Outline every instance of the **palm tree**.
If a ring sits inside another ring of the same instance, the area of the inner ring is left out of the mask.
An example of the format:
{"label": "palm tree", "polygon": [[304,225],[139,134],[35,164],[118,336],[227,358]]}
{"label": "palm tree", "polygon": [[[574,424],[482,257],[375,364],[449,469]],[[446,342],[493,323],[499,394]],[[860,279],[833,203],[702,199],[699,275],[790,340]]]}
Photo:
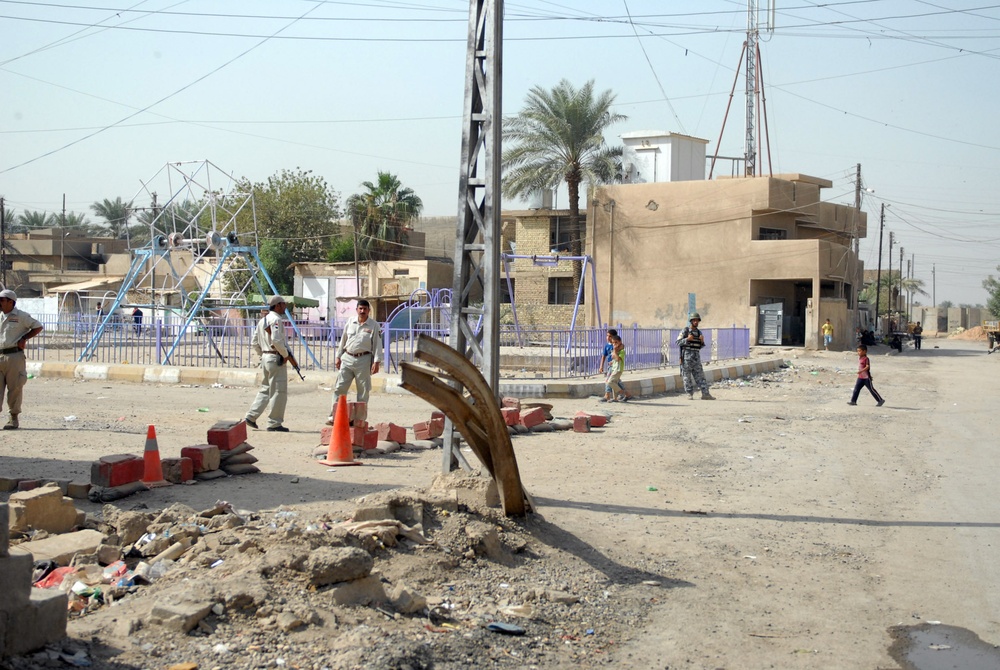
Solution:
{"label": "palm tree", "polygon": [[349,216],[360,238],[359,246],[363,256],[370,260],[391,260],[401,257],[402,247],[408,243],[408,224],[418,217],[423,207],[422,201],[411,189],[403,187],[399,179],[391,173],[379,171],[376,183],[366,181],[361,184],[365,192],[350,196],[346,203]]}
{"label": "palm tree", "polygon": [[95,215],[105,219],[107,232],[112,237],[117,239],[126,237],[129,220],[131,216],[132,202],[124,202],[120,196],[113,201],[105,199],[101,202],[95,202],[90,206]]}
{"label": "palm tree", "polygon": [[[568,80],[562,80],[551,91],[535,86],[528,94],[525,106],[518,115],[504,120],[504,141],[513,143],[502,155],[503,170],[502,193],[507,198],[521,198],[540,191],[555,189],[565,180],[568,190],[570,215],[569,219],[570,255],[580,256],[582,247],[579,198],[581,184],[610,183],[620,171],[622,147],[607,147],[603,133],[612,125],[628,118],[624,115],[610,111],[616,96],[609,90],[595,96],[593,79],[577,90]],[[574,286],[578,288],[581,277],[581,265],[578,261],[574,266]]]}
{"label": "palm tree", "polygon": [[26,210],[17,217],[17,223],[27,229],[39,229],[49,227],[54,227],[59,225],[59,219],[55,214],[39,211],[32,211]]}

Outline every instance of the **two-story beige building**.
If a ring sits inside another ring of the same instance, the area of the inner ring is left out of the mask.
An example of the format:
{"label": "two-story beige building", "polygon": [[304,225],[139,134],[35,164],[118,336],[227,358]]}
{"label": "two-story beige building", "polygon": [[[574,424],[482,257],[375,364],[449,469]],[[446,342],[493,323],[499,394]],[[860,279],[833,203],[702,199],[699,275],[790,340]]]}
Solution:
{"label": "two-story beige building", "polygon": [[835,345],[845,346],[852,341],[862,269],[851,242],[866,235],[866,215],[851,206],[822,202],[821,189],[833,186],[828,180],[796,174],[776,176],[615,185],[596,187],[589,203],[586,250],[594,259],[597,272],[597,296],[609,322],[678,328],[686,322],[692,293],[705,327],[748,326],[752,343],[779,343],[816,348],[820,343],[820,327],[828,317],[835,328]]}

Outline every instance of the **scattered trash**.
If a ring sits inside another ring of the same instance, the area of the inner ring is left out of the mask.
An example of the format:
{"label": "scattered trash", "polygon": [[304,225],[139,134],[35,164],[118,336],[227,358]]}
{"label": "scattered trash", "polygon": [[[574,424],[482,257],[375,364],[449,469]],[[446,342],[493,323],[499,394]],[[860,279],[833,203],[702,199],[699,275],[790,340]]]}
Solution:
{"label": "scattered trash", "polygon": [[215,568],[223,564],[223,559],[219,559],[211,563],[209,567],[211,568]]}
{"label": "scattered trash", "polygon": [[751,560],[756,560],[757,557],[753,555],[744,555],[743,558]]}
{"label": "scattered trash", "polygon": [[659,581],[651,580],[646,580],[642,582],[643,585],[652,586],[660,586],[660,582]]}
{"label": "scattered trash", "polygon": [[34,375],[29,373],[28,375],[27,373],[27,379],[29,379],[29,380],[34,378]]}
{"label": "scattered trash", "polygon": [[647,491],[654,492],[658,491],[658,488],[654,486],[648,486],[647,489]]}
{"label": "scattered trash", "polygon": [[74,415],[64,416],[64,421],[71,422],[76,421],[77,417]]}
{"label": "scattered trash", "polygon": [[752,422],[753,417],[749,416],[743,416],[745,417],[740,417],[738,420],[739,423],[747,423]]}
{"label": "scattered trash", "polygon": [[930,625],[940,625],[941,623],[941,621],[933,620],[927,620],[926,623]]}
{"label": "scattered trash", "polygon": [[211,386],[211,388],[224,388],[224,385],[220,383],[213,383]]}
{"label": "scattered trash", "polygon": [[486,627],[489,631],[510,635],[519,636],[525,634],[525,629],[515,625],[501,622],[491,622]]}
{"label": "scattered trash", "polygon": [[196,409],[199,412],[206,413],[210,411],[209,408],[205,407],[204,407]]}
{"label": "scattered trash", "polygon": [[530,618],[534,616],[534,610],[532,606],[525,604],[526,605],[511,606],[507,607],[502,610],[503,615],[514,616],[524,618]]}
{"label": "scattered trash", "polygon": [[952,648],[950,645],[938,644],[932,644],[927,647],[931,650],[948,650]]}
{"label": "scattered trash", "polygon": [[590,636],[594,635],[595,633],[594,629],[586,629],[584,634]]}
{"label": "scattered trash", "polygon": [[749,460],[752,460],[756,457],[753,455],[746,455],[743,457]]}

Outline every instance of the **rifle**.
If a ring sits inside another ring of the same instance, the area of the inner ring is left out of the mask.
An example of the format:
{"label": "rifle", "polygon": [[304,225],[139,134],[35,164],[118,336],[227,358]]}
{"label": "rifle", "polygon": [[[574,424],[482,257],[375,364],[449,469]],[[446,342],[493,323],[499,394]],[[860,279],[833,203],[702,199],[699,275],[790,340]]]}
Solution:
{"label": "rifle", "polygon": [[291,366],[295,371],[301,380],[305,382],[305,378],[302,374],[296,359],[290,354],[287,359]]}

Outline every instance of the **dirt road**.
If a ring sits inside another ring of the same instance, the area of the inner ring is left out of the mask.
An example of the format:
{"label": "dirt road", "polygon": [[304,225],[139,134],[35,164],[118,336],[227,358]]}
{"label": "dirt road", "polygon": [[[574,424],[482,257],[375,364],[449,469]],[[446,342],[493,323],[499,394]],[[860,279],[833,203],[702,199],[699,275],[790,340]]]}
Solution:
{"label": "dirt road", "polygon": [[[998,470],[996,401],[990,394],[1000,360],[972,341],[925,340],[924,350],[886,357],[884,347],[872,357],[875,383],[888,402],[880,409],[864,395],[856,408],[847,405],[856,367],[855,353],[775,350],[793,364],[790,370],[713,387],[714,403],[670,395],[605,406],[594,400],[552,400],[555,416],[570,416],[578,409],[609,409],[614,418],[606,428],[588,435],[548,432],[514,439],[524,485],[534,496],[548,536],[539,539],[585,562],[620,586],[656,575],[662,585],[651,591],[649,618],[600,662],[635,668],[891,668],[889,627],[931,620],[968,628],[989,642],[1000,643],[1000,568],[995,560],[1000,528],[994,473]],[[89,479],[89,462],[104,453],[141,452],[148,422],[157,426],[161,455],[175,456],[182,446],[204,442],[205,429],[218,419],[241,417],[254,393],[248,389],[135,385],[36,379],[28,384],[21,430],[0,435],[0,476]],[[308,458],[329,408],[329,392],[310,384],[294,384],[286,422],[292,434],[253,432],[249,438],[264,474],[146,492],[140,501],[154,509],[179,501],[201,510],[221,498],[245,509],[270,509],[280,505],[324,505],[391,488],[426,485],[441,468],[441,451],[403,452],[356,467],[329,471]],[[369,419],[409,425],[428,417],[431,407],[410,395],[374,396]]]}

